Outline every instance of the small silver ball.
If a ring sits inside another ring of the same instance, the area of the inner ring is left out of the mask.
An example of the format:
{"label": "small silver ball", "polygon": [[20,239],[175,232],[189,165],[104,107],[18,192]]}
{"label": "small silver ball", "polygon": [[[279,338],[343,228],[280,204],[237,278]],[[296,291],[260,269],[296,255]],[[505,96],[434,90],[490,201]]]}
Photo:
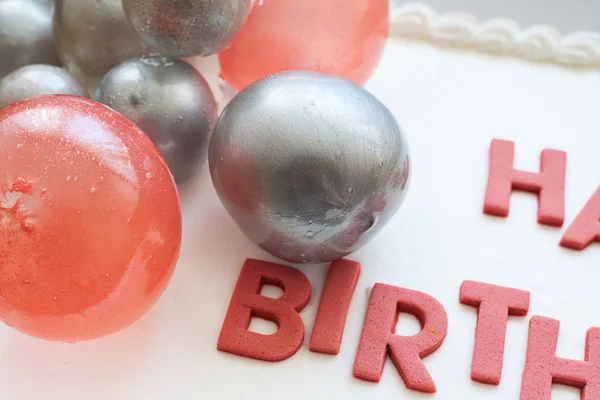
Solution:
{"label": "small silver ball", "polygon": [[159,57],[150,57],[130,60],[117,66],[108,73],[94,94],[93,98],[119,112],[135,123],[150,137],[164,157],[177,183],[184,183],[198,170],[199,164],[206,161],[209,141],[218,116],[218,112],[214,97],[206,81],[194,67],[178,59]]}
{"label": "small silver ball", "polygon": [[15,71],[0,80],[0,107],[7,105],[22,99],[44,95],[57,94],[66,94],[84,97],[86,96],[86,92],[79,84],[67,71],[59,67],[39,64],[26,66]]}
{"label": "small silver ball", "polygon": [[54,46],[52,26],[52,11],[49,7],[32,0],[1,0],[0,5],[0,79],[16,69],[26,65],[40,63],[54,65],[61,65],[58,57]]}
{"label": "small silver ball", "polygon": [[163,55],[178,57],[194,56],[199,55],[205,56],[213,54],[229,46],[247,19],[252,5],[252,0],[124,0],[123,5],[128,18],[131,24],[149,46]]}
{"label": "small silver ball", "polygon": [[363,246],[389,221],[401,204],[407,192],[409,177],[409,149],[405,138],[391,112],[368,91],[344,79],[311,72],[290,71],[267,77],[239,93],[224,110],[216,125],[209,151],[209,165],[215,188],[225,207],[241,229],[250,239],[275,257],[294,263],[322,263],[342,258]]}
{"label": "small silver ball", "polygon": [[54,19],[54,31],[57,49],[60,57],[69,72],[92,94],[106,73],[113,67],[126,60],[148,54],[149,50],[128,23],[124,13],[121,0],[56,0]]}

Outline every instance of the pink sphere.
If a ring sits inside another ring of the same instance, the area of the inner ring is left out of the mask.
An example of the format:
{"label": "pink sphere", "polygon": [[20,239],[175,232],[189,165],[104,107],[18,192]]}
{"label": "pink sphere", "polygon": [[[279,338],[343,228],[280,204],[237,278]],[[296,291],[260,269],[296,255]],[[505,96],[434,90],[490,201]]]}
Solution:
{"label": "pink sphere", "polygon": [[311,70],[343,77],[361,85],[367,81],[380,60],[389,32],[389,0],[256,0],[248,21],[229,48],[220,53],[222,76],[230,85],[239,90],[268,75],[287,70]]}
{"label": "pink sphere", "polygon": [[0,320],[24,333],[49,340],[73,342],[97,338],[117,332],[135,322],[152,307],[165,290],[175,267],[181,243],[182,225],[178,193],[172,177],[161,155],[147,136],[129,120],[107,107],[87,99],[63,95],[51,95],[23,100],[0,109],[0,157],[2,169],[0,182]]}

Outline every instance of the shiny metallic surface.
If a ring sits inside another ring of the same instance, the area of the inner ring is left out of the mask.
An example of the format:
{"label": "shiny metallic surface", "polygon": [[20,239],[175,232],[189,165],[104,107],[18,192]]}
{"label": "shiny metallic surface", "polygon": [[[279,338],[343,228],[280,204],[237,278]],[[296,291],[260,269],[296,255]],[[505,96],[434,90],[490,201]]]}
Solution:
{"label": "shiny metallic surface", "polygon": [[366,90],[344,79],[316,73],[290,71],[267,77],[239,93],[224,110],[215,128],[209,151],[209,165],[215,188],[225,207],[241,229],[251,240],[276,257],[295,263],[318,263],[331,261],[348,255],[367,243],[394,215],[406,195],[410,173],[408,145],[404,136],[390,111]]}
{"label": "shiny metallic surface", "polygon": [[121,0],[56,0],[54,22],[54,31],[57,49],[62,61],[69,71],[86,89],[91,94],[108,71],[116,65],[129,59],[148,54],[149,50],[143,42],[129,25],[123,11]]}
{"label": "shiny metallic surface", "polygon": [[46,6],[50,7],[54,7],[54,0],[33,0],[35,1]]}
{"label": "shiny metallic surface", "polygon": [[93,98],[117,111],[135,123],[150,137],[164,157],[177,183],[185,183],[198,169],[200,164],[206,161],[210,137],[218,116],[218,112],[215,99],[206,81],[193,66],[174,58],[150,57],[131,60],[117,66],[108,73],[94,94]]}
{"label": "shiny metallic surface", "polygon": [[151,48],[163,55],[179,57],[200,55],[205,56],[216,53],[230,45],[234,37],[246,21],[252,5],[252,0],[124,0],[123,5],[128,18],[134,28]]}
{"label": "shiny metallic surface", "polygon": [[44,95],[55,94],[68,94],[82,97],[86,97],[86,92],[79,84],[67,71],[59,67],[47,65],[39,64],[37,65],[31,65],[20,68],[0,80],[0,107],[1,107],[22,99]]}
{"label": "shiny metallic surface", "polygon": [[59,66],[60,62],[54,47],[52,25],[52,10],[47,6],[33,0],[1,0],[0,5],[0,79],[15,70],[25,65],[41,63]]}

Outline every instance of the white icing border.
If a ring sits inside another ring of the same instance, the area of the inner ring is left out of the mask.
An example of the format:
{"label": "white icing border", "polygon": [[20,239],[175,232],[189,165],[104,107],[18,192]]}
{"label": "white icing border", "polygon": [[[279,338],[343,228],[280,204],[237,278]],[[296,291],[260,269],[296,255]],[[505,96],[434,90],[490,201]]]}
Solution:
{"label": "white icing border", "polygon": [[391,37],[418,39],[425,39],[441,45],[463,47],[500,55],[516,56],[530,61],[555,63],[571,67],[579,67],[600,68],[600,33],[588,31],[575,32],[564,36],[554,28],[544,25],[537,25],[523,30],[513,19],[493,19],[483,22],[468,14],[460,13],[439,14],[431,6],[421,3],[407,3],[395,7],[391,12],[391,20],[390,33]]}

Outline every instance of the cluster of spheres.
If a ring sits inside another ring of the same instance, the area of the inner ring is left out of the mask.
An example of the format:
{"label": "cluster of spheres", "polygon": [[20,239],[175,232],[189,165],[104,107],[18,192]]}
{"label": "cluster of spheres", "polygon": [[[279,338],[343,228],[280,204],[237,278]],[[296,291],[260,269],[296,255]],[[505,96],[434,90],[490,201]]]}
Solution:
{"label": "cluster of spheres", "polygon": [[[253,243],[280,259],[295,263],[325,263],[344,257],[368,243],[397,211],[406,195],[410,173],[408,144],[391,111],[362,87],[379,63],[389,31],[388,0],[192,0],[0,0],[0,156],[4,170],[0,185],[0,319],[21,332],[49,340],[73,342],[107,336],[132,324],[152,307],[165,290],[177,264],[182,238],[182,217],[179,192],[207,162],[217,196],[240,229]],[[237,92],[228,104],[218,104],[204,75],[189,62],[191,57],[218,57],[222,80]]]}

